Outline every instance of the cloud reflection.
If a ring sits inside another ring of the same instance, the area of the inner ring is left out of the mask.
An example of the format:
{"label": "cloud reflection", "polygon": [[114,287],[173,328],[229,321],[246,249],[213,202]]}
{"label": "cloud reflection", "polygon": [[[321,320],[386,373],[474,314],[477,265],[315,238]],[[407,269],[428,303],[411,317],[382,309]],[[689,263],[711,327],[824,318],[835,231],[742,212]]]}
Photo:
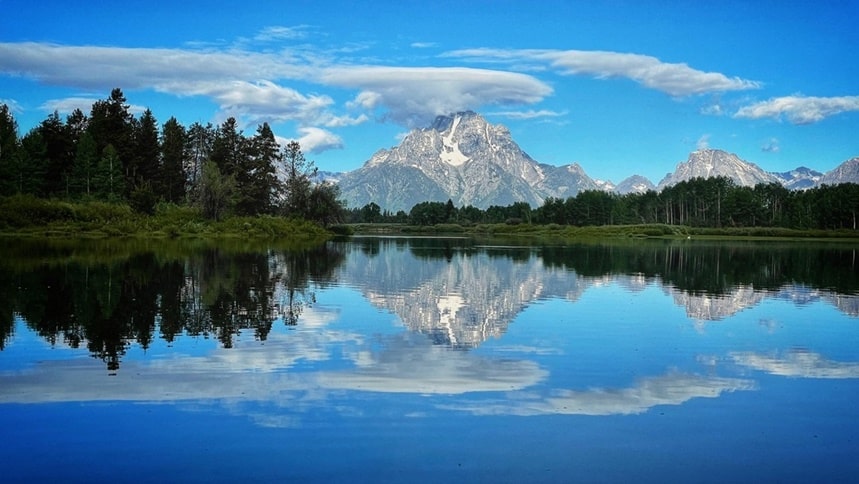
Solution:
{"label": "cloud reflection", "polygon": [[724,393],[754,389],[756,384],[752,380],[717,377],[707,377],[686,373],[672,372],[665,375],[640,379],[633,387],[619,389],[557,390],[553,396],[542,399],[536,399],[530,396],[520,399],[513,398],[499,403],[478,402],[466,405],[449,406],[448,408],[468,412],[477,415],[518,415],[525,416],[551,414],[586,415],[596,416],[641,414],[656,406],[665,405],[679,405],[695,398],[716,398]]}
{"label": "cloud reflection", "polygon": [[859,378],[859,363],[853,362],[840,362],[827,359],[817,353],[804,350],[794,349],[783,355],[776,354],[768,355],[750,352],[735,352],[730,354],[731,358],[738,364],[775,375],[793,377],[831,379],[844,379]]}

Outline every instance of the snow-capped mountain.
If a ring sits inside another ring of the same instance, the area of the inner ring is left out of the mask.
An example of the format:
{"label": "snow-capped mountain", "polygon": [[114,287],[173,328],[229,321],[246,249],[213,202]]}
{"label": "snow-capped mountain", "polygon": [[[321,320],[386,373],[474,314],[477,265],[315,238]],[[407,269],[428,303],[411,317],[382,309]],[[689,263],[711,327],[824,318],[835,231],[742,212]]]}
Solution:
{"label": "snow-capped mountain", "polygon": [[566,198],[588,189],[599,189],[577,164],[559,167],[540,163],[534,160],[515,143],[506,127],[488,123],[482,116],[470,111],[448,116],[439,116],[430,127],[411,131],[397,147],[376,152],[361,168],[343,174],[339,183],[342,195],[350,207],[360,207],[372,201],[388,211],[409,210],[417,203],[428,201],[444,201],[451,199],[456,206],[472,205],[484,209],[492,205],[506,206],[519,201],[527,202],[533,207],[540,206],[548,196]]}
{"label": "snow-capped mountain", "polygon": [[614,189],[614,191],[619,194],[623,195],[631,193],[644,193],[650,190],[656,191],[656,187],[650,180],[643,176],[639,175],[633,175],[620,182]]}
{"label": "snow-capped mountain", "polygon": [[679,163],[674,172],[669,174],[659,182],[657,188],[660,192],[664,188],[695,178],[706,178],[722,176],[732,179],[739,186],[754,186],[760,183],[781,183],[781,179],[772,174],[765,171],[753,163],[747,162],[742,160],[734,154],[714,149],[692,151],[687,161]]}
{"label": "snow-capped mountain", "polygon": [[770,172],[774,175],[779,178],[782,185],[791,190],[801,190],[811,188],[817,185],[824,174],[818,171],[802,166],[788,172]]}
{"label": "snow-capped mountain", "polygon": [[844,162],[834,169],[822,176],[818,181],[818,185],[835,185],[843,183],[855,183],[859,184],[859,157],[855,157]]}

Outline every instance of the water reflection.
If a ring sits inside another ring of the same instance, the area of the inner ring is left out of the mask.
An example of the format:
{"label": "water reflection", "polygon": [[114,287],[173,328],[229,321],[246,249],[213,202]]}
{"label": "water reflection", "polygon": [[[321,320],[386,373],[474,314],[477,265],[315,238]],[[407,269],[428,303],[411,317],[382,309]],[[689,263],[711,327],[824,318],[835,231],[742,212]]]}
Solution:
{"label": "water reflection", "polygon": [[222,246],[189,247],[181,244],[166,244],[156,246],[90,241],[71,247],[68,242],[18,241],[9,248],[15,257],[4,260],[0,291],[4,296],[2,312],[6,317],[0,324],[0,350],[11,336],[15,315],[20,315],[29,327],[52,345],[61,343],[74,349],[84,345],[92,356],[104,361],[109,371],[116,371],[129,345],[135,344],[144,349],[149,348],[156,335],[165,341],[172,342],[183,335],[215,338],[226,348],[232,347],[236,337],[246,330],[252,332],[256,340],[266,341],[276,319],[290,325],[296,324],[303,308],[314,301],[314,294],[308,289],[311,282],[323,288],[343,256],[333,247],[293,248],[281,250]]}
{"label": "water reflection", "polygon": [[[136,244],[16,242],[10,245],[0,280],[2,312],[0,346],[13,340],[17,318],[52,346],[83,347],[116,377],[129,368],[123,358],[132,346],[147,351],[157,337],[171,346],[184,338],[216,340],[221,348],[200,356],[183,356],[178,352],[134,366],[153,381],[144,386],[124,387],[122,377],[114,380],[115,392],[106,391],[98,376],[87,373],[90,383],[69,376],[90,363],[41,363],[38,384],[50,381],[55,395],[87,399],[89,389],[108,399],[208,398],[208,390],[231,388],[226,396],[249,395],[259,382],[252,379],[224,384],[232,375],[254,370],[273,396],[307,388],[438,394],[523,390],[546,379],[550,373],[532,357],[554,353],[552,348],[534,345],[518,359],[471,352],[489,340],[500,340],[529,306],[558,299],[573,306],[592,288],[618,286],[631,295],[659,288],[694,322],[722,320],[767,301],[789,301],[798,306],[824,302],[852,317],[859,315],[859,283],[852,248],[835,245],[712,244],[650,241],[568,246],[497,246],[466,239],[401,239],[365,238],[313,247],[190,246],[182,243]],[[645,376],[631,386],[581,391],[557,387],[553,396],[525,402],[530,412],[636,413],[652,406],[752,388],[747,380],[698,375],[694,372],[673,372],[660,376]],[[855,362],[835,363],[813,353],[791,352],[779,355],[736,352],[729,357],[736,365],[780,375],[828,378],[856,376]],[[333,331],[326,321],[350,320],[349,308],[324,300],[330,310],[310,310],[327,288],[348,288],[359,292],[372,305],[395,316],[408,331],[370,338],[365,327]],[[38,392],[25,377],[5,375],[4,399]],[[331,361],[336,351],[344,368],[319,368],[310,376],[286,372],[297,362]],[[276,325],[306,329],[295,333],[272,332]],[[608,307],[604,319],[620,317],[616,308]],[[172,377],[158,384],[164,370]]]}

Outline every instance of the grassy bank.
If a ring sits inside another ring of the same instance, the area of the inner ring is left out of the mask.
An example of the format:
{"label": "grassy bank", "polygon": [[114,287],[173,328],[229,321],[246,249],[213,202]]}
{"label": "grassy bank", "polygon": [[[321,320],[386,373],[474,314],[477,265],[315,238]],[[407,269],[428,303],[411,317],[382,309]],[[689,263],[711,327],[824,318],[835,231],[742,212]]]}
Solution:
{"label": "grassy bank", "polygon": [[271,216],[245,217],[230,217],[219,221],[205,220],[196,208],[166,204],[158,205],[153,215],[140,214],[132,210],[128,205],[99,202],[71,202],[41,199],[25,196],[0,198],[0,234],[22,236],[58,237],[135,237],[178,238],[288,238],[296,240],[323,240],[332,234],[314,223]]}
{"label": "grassy bank", "polygon": [[479,224],[464,226],[456,224],[442,224],[431,226],[417,226],[398,224],[355,224],[348,227],[354,234],[387,235],[397,234],[408,235],[459,235],[545,237],[565,239],[614,238],[670,238],[731,239],[741,238],[748,239],[852,239],[859,242],[859,231],[849,230],[803,230],[769,227],[702,228],[674,225],[659,224],[588,226],[580,227],[554,224],[542,225],[520,224]]}

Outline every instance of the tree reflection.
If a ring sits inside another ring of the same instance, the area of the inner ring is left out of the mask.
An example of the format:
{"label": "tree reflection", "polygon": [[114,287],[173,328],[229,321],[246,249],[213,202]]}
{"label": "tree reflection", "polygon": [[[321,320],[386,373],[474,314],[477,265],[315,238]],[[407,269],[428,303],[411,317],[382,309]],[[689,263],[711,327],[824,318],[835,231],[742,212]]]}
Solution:
{"label": "tree reflection", "polygon": [[[344,258],[335,248],[323,245],[314,248],[290,249],[234,250],[222,247],[211,247],[179,253],[151,248],[96,262],[88,256],[55,250],[47,254],[44,247],[32,247],[7,267],[0,282],[3,291],[0,297],[0,350],[13,334],[15,313],[20,315],[28,327],[52,345],[62,344],[75,348],[84,345],[93,357],[103,360],[110,372],[116,372],[128,347],[133,343],[144,349],[149,348],[158,330],[161,338],[169,343],[182,335],[214,337],[227,349],[243,331],[252,331],[255,339],[265,341],[275,321],[282,317],[286,325],[298,324],[302,308],[316,299],[310,285],[324,285]],[[282,292],[288,306],[284,311],[280,302]]]}
{"label": "tree reflection", "polygon": [[859,285],[859,273],[854,248],[833,243],[827,244],[802,243],[798,244],[771,242],[718,242],[708,243],[681,241],[636,241],[628,244],[583,244],[563,247],[547,246],[541,248],[540,255],[546,267],[560,267],[575,271],[578,275],[598,277],[609,274],[638,274],[651,278],[659,277],[665,283],[690,294],[724,295],[738,287],[749,286],[764,290],[776,290],[788,284],[799,284],[846,294],[855,294]]}

